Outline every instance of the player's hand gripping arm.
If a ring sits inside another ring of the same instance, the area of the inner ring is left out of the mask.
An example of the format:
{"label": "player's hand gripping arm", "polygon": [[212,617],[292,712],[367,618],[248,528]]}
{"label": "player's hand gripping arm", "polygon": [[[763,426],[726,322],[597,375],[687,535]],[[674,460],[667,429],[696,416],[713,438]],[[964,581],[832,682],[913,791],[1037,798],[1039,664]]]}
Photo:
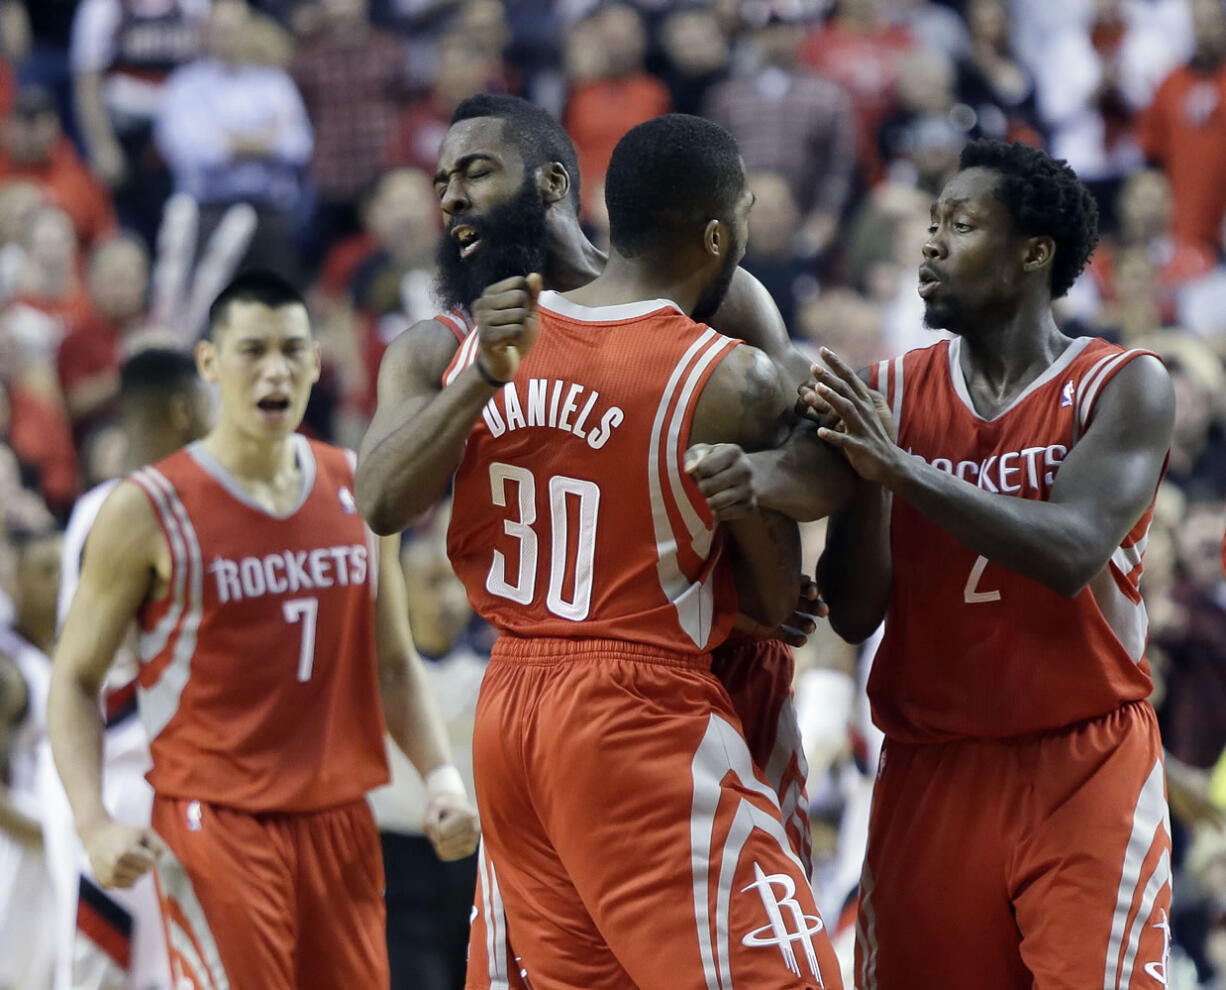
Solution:
{"label": "player's hand gripping arm", "polygon": [[160,558],[161,534],[146,498],[131,481],[120,484],[102,507],[87,543],[79,584],[55,652],[48,705],[48,731],[54,759],[74,814],[76,827],[90,859],[96,879],[104,886],[128,887],[153,866],[164,845],[151,828],[124,825],[112,819],[102,803],[101,776],[103,721],[98,698],[107,672],[129,626],[147,594]]}
{"label": "player's hand gripping arm", "polygon": [[450,861],[470,855],[476,848],[480,833],[476,811],[466,794],[460,774],[452,764],[446,732],[421,660],[414,646],[409,625],[405,586],[399,558],[399,536],[390,536],[380,540],[379,588],[376,603],[376,640],[382,705],[389,733],[426,782],[429,798],[423,829],[441,860]]}
{"label": "player's hand gripping arm", "polygon": [[1064,596],[1075,597],[1101,570],[1152,499],[1161,476],[1173,429],[1174,392],[1167,372],[1155,358],[1144,356],[1132,360],[1103,388],[1088,429],[1062,462],[1047,502],[999,496],[940,471],[901,450],[886,433],[873,410],[871,391],[833,353],[822,352],[832,371],[815,366],[818,395],[843,422],[844,432],[822,427],[820,436],[843,451],[859,476],[890,489],[975,552]]}
{"label": "player's hand gripping arm", "polygon": [[[719,518],[729,519],[760,504],[801,521],[822,518],[845,504],[855,487],[855,477],[843,458],[816,437],[816,426],[805,419],[795,422],[786,441],[779,446],[735,458],[733,450],[725,452],[726,463],[706,463],[695,476],[706,495],[719,495]],[[794,389],[809,380],[810,361],[793,346],[778,307],[766,288],[750,272],[737,268],[725,299],[710,322],[716,329],[742,339],[765,353],[774,363],[786,389]]]}
{"label": "player's hand gripping arm", "polygon": [[[728,443],[752,451],[782,440],[790,404],[776,369],[763,352],[748,346],[738,346],[715,368],[695,407],[691,438],[692,444],[686,453],[685,469],[693,475],[707,457],[723,458]],[[801,570],[799,534],[795,522],[776,512],[759,507],[725,523],[731,542],[741,610],[767,627],[777,626],[790,616],[796,603],[797,578]]]}
{"label": "player's hand gripping arm", "polygon": [[443,390],[440,380],[455,351],[455,338],[436,320],[422,321],[396,339],[386,352],[379,373],[377,410],[361,446],[355,484],[358,506],[371,528],[381,535],[400,531],[439,500],[460,461],[471,428],[498,387],[485,379],[510,382],[534,341],[537,328],[536,301],[541,285],[539,274],[507,279],[488,288],[471,309],[480,340],[479,358]]}

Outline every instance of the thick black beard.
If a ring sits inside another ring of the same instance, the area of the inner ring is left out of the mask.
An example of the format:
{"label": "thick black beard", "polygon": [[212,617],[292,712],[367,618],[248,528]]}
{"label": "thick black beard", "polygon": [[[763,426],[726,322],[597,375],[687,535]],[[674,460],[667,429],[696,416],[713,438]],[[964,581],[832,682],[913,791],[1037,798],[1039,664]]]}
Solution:
{"label": "thick black beard", "polygon": [[[513,276],[524,276],[533,272],[543,272],[546,260],[545,242],[546,236],[545,208],[533,183],[527,180],[515,199],[492,208],[485,216],[466,215],[450,224],[447,232],[439,241],[436,253],[436,293],[444,306],[469,308],[488,286]],[[482,243],[473,258],[461,259],[459,245],[450,235],[450,229],[461,224],[471,226],[478,232]]]}
{"label": "thick black beard", "polygon": [[733,277],[738,266],[735,256],[730,254],[728,258],[728,263],[717,279],[698,300],[691,314],[691,318],[696,322],[703,323],[709,323],[723,303]]}

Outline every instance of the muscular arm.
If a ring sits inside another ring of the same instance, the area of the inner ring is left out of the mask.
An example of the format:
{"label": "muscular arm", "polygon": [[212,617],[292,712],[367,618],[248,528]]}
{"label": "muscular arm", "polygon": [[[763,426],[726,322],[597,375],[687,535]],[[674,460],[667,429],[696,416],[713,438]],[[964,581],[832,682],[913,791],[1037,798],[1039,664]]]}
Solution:
{"label": "muscular arm", "polygon": [[132,482],[124,482],[117,487],[100,511],[88,541],[77,591],[67,616],[54,657],[48,707],[48,732],[54,759],[74,814],[76,824],[102,884],[127,885],[152,865],[154,846],[143,830],[114,824],[102,803],[101,782],[103,721],[98,698],[107,672],[131,622],[149,592],[165,543],[146,498]]}
{"label": "muscular arm", "polygon": [[403,574],[400,568],[398,535],[380,539],[379,588],[376,603],[376,640],[381,700],[389,734],[425,780],[433,771],[452,762],[446,731],[428,682],[422,661],[415,648],[410,631]]}
{"label": "muscular arm", "polygon": [[[696,444],[733,443],[751,452],[782,440],[792,406],[772,362],[762,351],[740,345],[719,364],[705,386],[695,410],[690,440]],[[771,628],[786,620],[795,605],[797,580],[801,570],[800,537],[795,522],[772,510],[760,508],[724,524],[731,539],[741,610]]]}
{"label": "muscular arm", "polygon": [[472,854],[480,837],[476,812],[468,800],[461,777],[452,764],[445,726],[431,690],[422,661],[413,644],[409,623],[404,579],[399,557],[399,536],[389,536],[380,541],[379,585],[376,603],[376,643],[382,705],[389,733],[425,780],[430,801],[425,814],[424,829],[440,859],[450,861]]}
{"label": "muscular arm", "polygon": [[[460,462],[470,430],[497,388],[484,382],[474,361],[444,390],[440,381],[457,348],[454,337],[440,321],[422,321],[398,337],[385,353],[379,374],[377,410],[360,448],[355,484],[358,506],[371,528],[381,535],[398,532],[438,501]],[[504,382],[514,378],[520,359],[530,348],[536,333],[536,297],[540,289],[540,275],[508,279],[491,286],[472,306],[480,341],[478,358],[493,377]]]}
{"label": "muscular arm", "polygon": [[[892,556],[890,544],[891,493],[879,484],[855,477],[851,496],[845,505],[832,515],[827,528],[826,543],[816,569],[817,584],[828,607],[830,625],[840,637],[851,643],[860,643],[869,638],[884,619],[888,606],[892,582]],[[868,371],[861,371],[858,376],[867,384]]]}
{"label": "muscular arm", "polygon": [[1100,572],[1153,497],[1161,475],[1173,428],[1174,392],[1168,375],[1158,360],[1143,356],[1130,362],[1104,387],[1088,430],[1062,462],[1048,501],[1034,501],[989,493],[942,472],[905,453],[873,427],[862,401],[847,397],[845,388],[824,396],[847,425],[847,434],[823,434],[843,449],[862,478],[881,483],[971,549],[1000,565],[1032,579],[1062,595],[1074,597]]}
{"label": "muscular arm", "polygon": [[441,497],[461,458],[472,425],[494,391],[470,367],[445,391],[440,380],[455,352],[457,342],[449,330],[436,320],[421,321],[395,339],[386,351],[379,371],[377,409],[361,445],[355,482],[357,503],[368,524],[381,535],[400,531],[429,508]]}
{"label": "muscular arm", "polygon": [[[854,475],[843,458],[816,437],[816,426],[804,421],[795,423],[789,436],[781,446],[751,454],[754,493],[759,503],[802,522],[825,517],[846,503],[854,487]],[[750,273],[738,267],[723,303],[712,319],[712,325],[731,336],[738,337],[767,354],[776,367],[788,393],[810,378],[810,361],[793,346],[778,307],[765,286]]]}

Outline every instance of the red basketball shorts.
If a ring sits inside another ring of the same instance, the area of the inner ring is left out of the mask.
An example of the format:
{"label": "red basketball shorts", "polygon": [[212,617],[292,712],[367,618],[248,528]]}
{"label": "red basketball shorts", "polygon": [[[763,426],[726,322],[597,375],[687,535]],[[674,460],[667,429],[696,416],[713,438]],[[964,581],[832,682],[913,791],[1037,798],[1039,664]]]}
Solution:
{"label": "red basketball shorts", "polygon": [[1170,837],[1161,746],[1154,710],[1145,702],[1127,705],[1108,715],[1054,732],[1019,739],[912,746],[887,741],[875,789],[857,930],[856,985],[859,990],[1080,990],[1091,987],[1144,990],[1166,985],[1171,888]]}
{"label": "red basketball shorts", "polygon": [[[616,641],[520,639],[503,636],[497,644],[481,690],[474,736],[475,789],[483,820],[482,890],[476,911],[502,903],[520,977],[532,990],[699,990],[840,987],[838,968],[803,867],[787,841],[775,792],[755,768],[726,691],[699,659]],[[497,963],[506,932],[474,925],[486,938],[480,954]],[[497,986],[503,977],[493,979],[470,954],[469,987]]]}
{"label": "red basketball shorts", "polygon": [[319,812],[257,815],[206,803],[157,796],[151,822],[169,848],[158,862],[157,880],[172,969],[178,990],[335,990],[342,987],[385,988],[390,980],[387,961],[381,849],[372,816],[365,800]]}

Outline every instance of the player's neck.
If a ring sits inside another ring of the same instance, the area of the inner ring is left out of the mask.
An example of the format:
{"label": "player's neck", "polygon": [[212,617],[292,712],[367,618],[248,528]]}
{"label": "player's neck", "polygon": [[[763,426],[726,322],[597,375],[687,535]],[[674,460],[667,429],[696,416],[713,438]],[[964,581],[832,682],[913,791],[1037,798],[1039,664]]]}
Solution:
{"label": "player's neck", "polygon": [[662,267],[644,263],[639,259],[626,259],[615,251],[610,254],[603,272],[591,282],[567,294],[572,301],[581,305],[595,307],[618,305],[659,298],[671,300],[685,313],[692,312],[701,295],[701,287],[694,279],[680,280]]}
{"label": "player's neck", "polygon": [[1026,306],[1018,307],[1007,317],[998,321],[987,320],[977,325],[973,333],[962,336],[961,362],[966,379],[984,382],[994,390],[1006,391],[1022,380],[1029,381],[1051,365],[1068,346],[1069,341],[1056,324],[1049,305],[1045,305],[1038,311]]}
{"label": "player's neck", "polygon": [[543,276],[545,287],[557,291],[566,292],[587,284],[599,276],[605,266],[607,256],[587,239],[575,214],[554,208],[547,212],[546,241],[546,264]]}
{"label": "player's neck", "polygon": [[271,483],[297,475],[298,470],[293,434],[278,438],[254,437],[223,421],[203,441],[204,448],[231,474],[240,481]]}

